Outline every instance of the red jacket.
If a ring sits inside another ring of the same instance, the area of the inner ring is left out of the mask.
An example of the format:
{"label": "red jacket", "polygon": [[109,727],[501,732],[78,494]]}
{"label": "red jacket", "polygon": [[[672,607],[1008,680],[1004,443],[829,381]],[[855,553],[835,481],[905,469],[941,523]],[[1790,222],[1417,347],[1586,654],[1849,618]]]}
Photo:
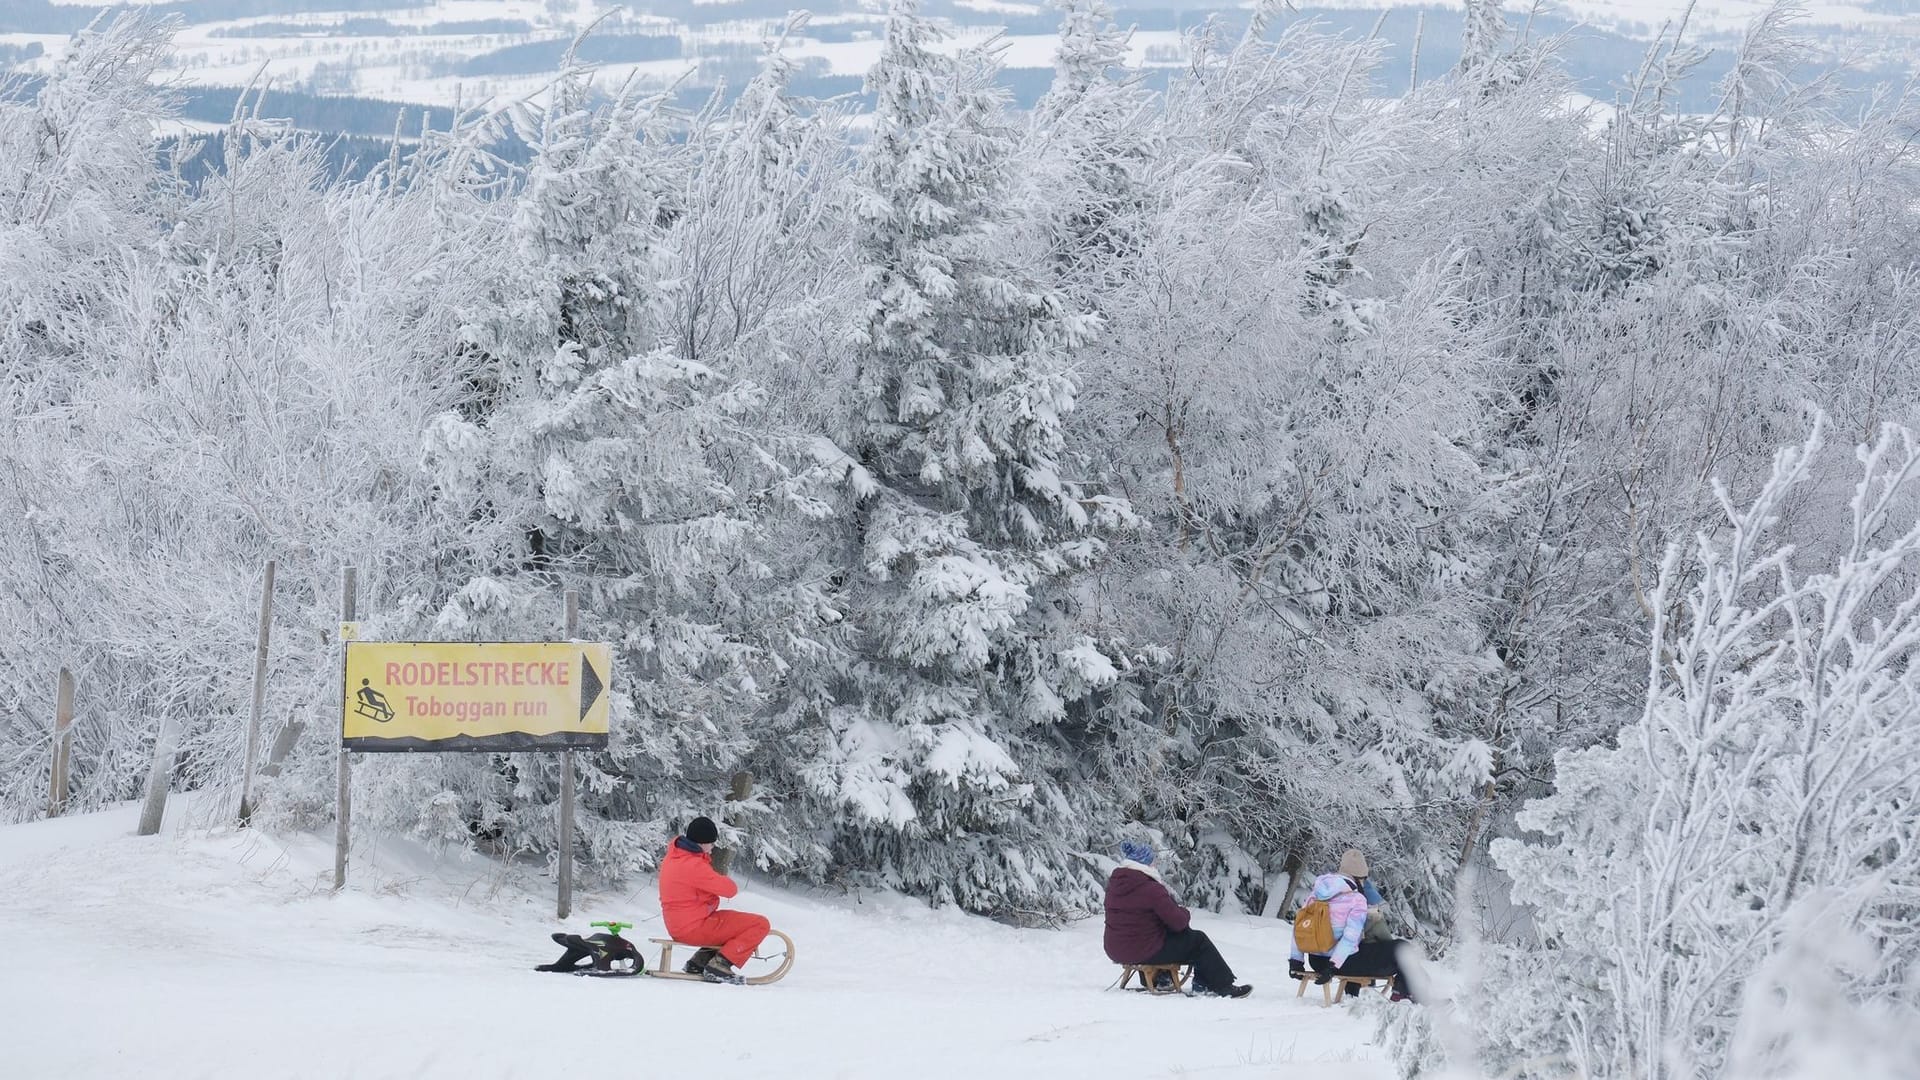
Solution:
{"label": "red jacket", "polygon": [[1152,875],[1123,865],[1113,871],[1106,886],[1104,951],[1115,963],[1134,964],[1146,962],[1161,950],[1169,933],[1187,929],[1190,924],[1190,912],[1175,902],[1166,887]]}
{"label": "red jacket", "polygon": [[670,936],[677,938],[691,931],[718,909],[720,899],[737,895],[738,887],[731,879],[713,870],[708,852],[689,851],[676,841],[670,845],[659,871],[659,893],[663,920]]}

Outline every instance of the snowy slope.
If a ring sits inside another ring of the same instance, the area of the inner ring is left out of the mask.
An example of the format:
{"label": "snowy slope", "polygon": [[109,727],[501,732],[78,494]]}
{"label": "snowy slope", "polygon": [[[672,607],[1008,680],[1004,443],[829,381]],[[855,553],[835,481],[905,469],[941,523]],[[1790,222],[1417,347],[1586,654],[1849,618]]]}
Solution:
{"label": "snowy slope", "polygon": [[[775,987],[738,988],[646,979],[607,981],[534,973],[531,966],[554,959],[551,883],[483,859],[434,859],[412,844],[356,850],[351,888],[331,894],[331,846],[317,837],[132,835],[136,809],[0,828],[0,949],[9,973],[0,983],[0,1014],[8,1017],[7,1076],[343,1077],[651,1075],[660,1065],[731,1077],[1145,1077],[1178,1073],[1227,1078],[1319,1077],[1337,1060],[1344,1080],[1390,1076],[1365,1022],[1294,998],[1284,979],[1285,924],[1219,916],[1200,919],[1257,992],[1244,1002],[1103,992],[1117,972],[1101,955],[1097,920],[1060,931],[1022,931],[899,898],[798,895],[749,882],[739,903],[768,914],[799,941],[795,970]],[[660,930],[650,880],[630,892],[586,894],[569,926],[584,931],[590,918],[633,919],[635,940]]]}

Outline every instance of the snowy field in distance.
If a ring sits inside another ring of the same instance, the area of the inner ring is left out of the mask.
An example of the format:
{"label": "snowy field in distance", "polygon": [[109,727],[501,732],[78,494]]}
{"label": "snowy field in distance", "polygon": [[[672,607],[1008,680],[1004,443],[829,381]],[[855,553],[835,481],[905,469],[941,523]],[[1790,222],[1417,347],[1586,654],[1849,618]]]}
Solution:
{"label": "snowy field in distance", "polygon": [[[1392,1074],[1364,1019],[1296,998],[1284,977],[1287,924],[1234,916],[1197,916],[1256,991],[1248,1000],[1158,998],[1106,990],[1118,972],[1102,955],[1097,918],[1060,931],[1020,930],[895,896],[805,895],[746,881],[740,906],[763,912],[797,939],[797,965],[778,986],[748,988],[652,980],[595,980],[530,971],[555,957],[552,882],[483,859],[432,858],[419,846],[391,841],[356,848],[348,891],[331,894],[331,838],[178,834],[172,820],[159,838],[135,838],[136,806],[103,813],[0,828],[0,941],[9,973],[0,983],[0,1014],[7,1017],[6,1075],[18,1077],[621,1077],[683,1072],[729,1077],[1099,1078],[1184,1075],[1228,1080],[1324,1078],[1333,1067],[1344,1080],[1384,1080]],[[590,919],[631,919],[636,942],[660,932],[651,878],[624,891],[583,893],[568,927],[584,932]]]}
{"label": "snowy field in distance", "polygon": [[[437,105],[498,106],[541,92],[554,67],[525,50],[565,42],[597,15],[618,6],[620,16],[602,27],[602,35],[637,32],[678,38],[677,56],[595,60],[608,86],[632,77],[643,87],[711,86],[723,69],[737,82],[786,7],[814,12],[813,30],[790,41],[789,53],[815,78],[844,79],[862,77],[878,56],[884,5],[848,0],[767,5],[756,0],[659,0],[615,5],[588,0],[424,0],[388,9],[331,8],[329,0],[276,1],[259,15],[191,20],[176,37],[174,79],[187,86],[243,86],[263,71],[277,88]],[[1838,54],[1866,63],[1908,68],[1920,62],[1920,14],[1895,14],[1899,0],[1813,0],[1799,28]],[[1042,70],[1051,68],[1056,15],[1051,6],[1014,0],[924,0],[928,12],[951,21],[959,31],[948,48],[976,42],[1007,27],[1005,63],[1013,69]],[[1120,0],[1112,5],[1121,26],[1148,17],[1132,41],[1132,63],[1148,67],[1180,67],[1184,62],[1181,33],[1163,22],[1169,8],[1199,17],[1206,11],[1232,12],[1252,6],[1250,0],[1168,5],[1157,0]],[[1637,38],[1648,38],[1685,11],[1684,0],[1563,0],[1546,15]],[[1767,6],[1764,0],[1710,0],[1693,8],[1689,37],[1696,44],[1725,49]],[[44,53],[19,65],[26,71],[45,71],[65,48],[65,33],[7,32],[0,18],[0,47],[38,47]],[[1312,0],[1276,20],[1424,6],[1402,0]],[[1529,18],[1525,5],[1508,4],[1508,17],[1518,29]],[[149,6],[166,9],[171,0],[148,0]],[[1435,30],[1451,40],[1458,29]]]}

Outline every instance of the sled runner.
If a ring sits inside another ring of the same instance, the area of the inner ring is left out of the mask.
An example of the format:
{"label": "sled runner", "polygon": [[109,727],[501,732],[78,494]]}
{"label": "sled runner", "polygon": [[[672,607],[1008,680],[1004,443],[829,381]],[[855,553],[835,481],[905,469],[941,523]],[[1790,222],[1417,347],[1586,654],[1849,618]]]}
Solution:
{"label": "sled runner", "polygon": [[[712,948],[698,947],[668,938],[652,938],[648,940],[660,947],[659,963],[648,974],[660,978],[709,982],[728,982],[747,985],[764,985],[779,981],[790,969],[795,959],[795,947],[791,937],[774,928],[752,958],[740,967],[741,974],[730,980],[717,979],[713,976],[676,969],[673,963],[673,951],[676,945],[711,955]],[[705,963],[702,958],[700,963],[689,963],[686,967],[697,968]]]}
{"label": "sled runner", "polygon": [[1359,993],[1349,993],[1349,987],[1362,991],[1380,985],[1383,995],[1391,994],[1392,978],[1387,976],[1351,976],[1334,973],[1323,978],[1309,968],[1301,974],[1291,976],[1298,982],[1296,997],[1303,997],[1310,982],[1322,986],[1324,1006],[1333,1006],[1338,998],[1344,1005],[1347,998],[1357,998]]}

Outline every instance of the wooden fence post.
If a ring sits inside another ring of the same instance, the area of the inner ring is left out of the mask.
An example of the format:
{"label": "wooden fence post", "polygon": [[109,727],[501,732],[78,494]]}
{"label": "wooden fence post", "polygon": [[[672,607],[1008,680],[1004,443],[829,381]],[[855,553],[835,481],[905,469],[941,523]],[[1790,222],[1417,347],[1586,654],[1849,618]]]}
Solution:
{"label": "wooden fence post", "polygon": [[[563,749],[561,755],[561,789],[558,852],[558,885],[557,918],[565,921],[570,915],[572,894],[575,800],[573,756],[571,749]],[[565,636],[569,642],[578,638],[579,595],[576,590],[566,590],[565,595]]]}
{"label": "wooden fence post", "polygon": [[171,778],[174,750],[174,725],[170,718],[163,717],[157,734],[153,760],[147,783],[142,813],[136,835],[145,836],[156,835],[160,830],[164,817],[164,809]]}
{"label": "wooden fence post", "polygon": [[[351,764],[350,754],[342,740],[338,745],[336,821],[337,819],[334,888],[338,890],[345,886],[351,817],[350,788]],[[357,570],[352,565],[342,568],[341,623],[345,624],[355,621]],[[340,641],[340,663],[338,684],[340,688],[340,707],[335,721],[344,716],[346,705],[345,668],[347,644],[344,639]]]}
{"label": "wooden fence post", "polygon": [[74,680],[70,671],[64,667],[59,670],[57,682],[53,749],[48,816],[53,817],[63,813],[69,794],[69,774],[72,724],[74,707]]}
{"label": "wooden fence post", "polygon": [[298,703],[289,708],[287,720],[276,736],[267,761],[260,771],[261,777],[274,777],[280,773],[285,761],[304,729],[304,721],[297,717]]}
{"label": "wooden fence post", "polygon": [[270,558],[265,564],[257,640],[256,657],[250,718],[246,742],[243,782],[238,814],[239,826],[249,826],[253,810],[251,791],[258,753],[269,649],[276,563]]}
{"label": "wooden fence post", "polygon": [[[750,797],[753,780],[751,772],[741,771],[732,775],[730,789],[726,799],[729,805],[727,810],[723,812],[723,821],[731,827],[738,827],[738,820],[732,809],[732,804],[744,801]],[[715,850],[712,856],[712,863],[715,870],[722,874],[728,873],[734,851],[730,848]]]}

